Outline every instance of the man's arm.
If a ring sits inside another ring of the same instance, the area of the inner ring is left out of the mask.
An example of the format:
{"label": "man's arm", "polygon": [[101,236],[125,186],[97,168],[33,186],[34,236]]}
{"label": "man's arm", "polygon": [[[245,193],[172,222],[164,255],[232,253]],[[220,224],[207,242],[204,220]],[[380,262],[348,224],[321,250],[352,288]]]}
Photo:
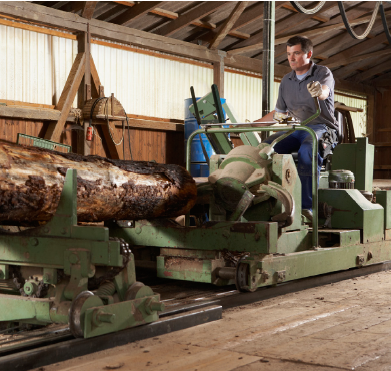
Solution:
{"label": "man's arm", "polygon": [[312,82],[307,85],[307,88],[312,97],[317,97],[321,100],[323,101],[323,100],[327,99],[330,93],[330,88],[326,85],[321,85],[320,82],[316,81],[314,82]]}
{"label": "man's arm", "polygon": [[323,85],[321,86],[322,90],[322,94],[318,97],[322,101],[327,99],[330,93],[330,90],[328,86],[327,85]]}
{"label": "man's arm", "polygon": [[274,110],[270,112],[263,117],[259,119],[254,121],[255,122],[265,122],[269,121],[267,122],[273,121],[273,117],[275,110]]}

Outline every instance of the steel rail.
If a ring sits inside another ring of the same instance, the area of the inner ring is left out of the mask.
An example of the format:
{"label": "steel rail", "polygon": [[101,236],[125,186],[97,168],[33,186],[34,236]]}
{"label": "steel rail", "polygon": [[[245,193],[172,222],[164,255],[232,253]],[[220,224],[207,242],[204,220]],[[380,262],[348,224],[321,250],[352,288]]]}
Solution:
{"label": "steel rail", "polygon": [[32,368],[41,367],[104,350],[152,337],[160,336],[164,334],[220,319],[222,310],[253,303],[283,295],[317,287],[375,273],[391,270],[391,260],[386,262],[315,276],[267,287],[259,288],[256,292],[240,293],[235,290],[229,290],[226,295],[221,295],[217,298],[205,300],[197,300],[192,304],[173,307],[167,312],[163,312],[159,321],[149,324],[89,339],[77,339],[64,336],[53,345],[53,338],[36,343],[37,348],[32,348],[34,344],[30,343],[25,349],[18,349],[11,354],[0,353],[0,370],[7,370],[26,371]]}

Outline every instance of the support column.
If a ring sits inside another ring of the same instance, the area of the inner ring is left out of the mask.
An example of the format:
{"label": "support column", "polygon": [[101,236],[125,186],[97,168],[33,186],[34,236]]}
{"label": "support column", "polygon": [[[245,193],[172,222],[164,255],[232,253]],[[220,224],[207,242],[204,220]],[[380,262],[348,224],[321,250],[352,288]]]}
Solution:
{"label": "support column", "polygon": [[220,58],[220,62],[214,62],[213,65],[213,83],[217,85],[219,92],[220,97],[224,99],[224,58],[225,52],[221,53],[219,50],[218,53]]}
{"label": "support column", "polygon": [[[91,99],[91,79],[90,56],[90,51],[91,39],[89,29],[89,24],[87,24],[87,32],[81,32],[77,35],[78,49],[78,53],[85,53],[86,59],[85,68],[85,72],[84,77],[80,85],[78,92],[78,108],[83,109],[85,102],[86,101]],[[84,125],[84,135],[82,131],[78,132],[77,145],[77,152],[84,155],[89,155],[91,150],[91,142],[86,141],[86,137],[87,124]]]}
{"label": "support column", "polygon": [[262,117],[272,111],[274,107],[272,107],[273,101],[274,68],[274,50],[275,28],[275,1],[265,1],[264,4],[263,33],[262,78]]}

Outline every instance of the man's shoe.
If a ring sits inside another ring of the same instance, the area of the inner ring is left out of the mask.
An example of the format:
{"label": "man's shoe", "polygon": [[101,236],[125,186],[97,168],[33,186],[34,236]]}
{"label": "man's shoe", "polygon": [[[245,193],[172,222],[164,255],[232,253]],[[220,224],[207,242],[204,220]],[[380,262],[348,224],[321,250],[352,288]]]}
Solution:
{"label": "man's shoe", "polygon": [[313,221],[313,216],[312,211],[307,209],[303,209],[301,214],[305,217],[311,222]]}

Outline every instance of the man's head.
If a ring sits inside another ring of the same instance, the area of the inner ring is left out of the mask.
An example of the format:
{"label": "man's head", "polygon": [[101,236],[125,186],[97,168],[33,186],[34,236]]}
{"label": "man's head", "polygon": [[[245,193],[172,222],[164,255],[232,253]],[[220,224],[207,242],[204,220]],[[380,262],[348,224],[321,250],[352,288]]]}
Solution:
{"label": "man's head", "polygon": [[287,54],[289,63],[291,68],[298,74],[303,74],[309,70],[311,64],[310,62],[313,52],[313,46],[312,42],[308,38],[300,36],[296,36],[289,39],[287,43]]}

